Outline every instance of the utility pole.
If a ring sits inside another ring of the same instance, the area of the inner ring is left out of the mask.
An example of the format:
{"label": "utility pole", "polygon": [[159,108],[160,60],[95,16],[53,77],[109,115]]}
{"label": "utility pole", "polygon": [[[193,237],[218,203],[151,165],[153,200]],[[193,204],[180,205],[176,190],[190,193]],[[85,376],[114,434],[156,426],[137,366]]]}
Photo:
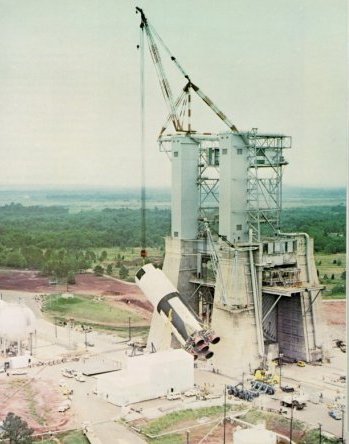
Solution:
{"label": "utility pole", "polygon": [[243,371],[242,376],[242,389],[244,389],[244,378],[245,374]]}
{"label": "utility pole", "polygon": [[227,443],[226,442],[226,395],[227,387],[225,383],[224,388],[224,410],[223,427],[223,444]]}
{"label": "utility pole", "polygon": [[291,410],[290,427],[290,438],[289,443],[292,444],[292,440],[293,428],[293,397],[292,399]]}
{"label": "utility pole", "polygon": [[342,429],[341,436],[342,434],[341,439],[342,443],[344,443],[344,419],[345,411],[343,407],[342,409]]}
{"label": "utility pole", "polygon": [[322,427],[322,425],[323,424],[319,423],[319,444],[323,443],[322,442],[322,429],[321,431]]}
{"label": "utility pole", "polygon": [[279,353],[279,386],[281,390],[282,384],[282,363],[283,353]]}
{"label": "utility pole", "polygon": [[131,317],[128,317],[128,326],[129,338],[129,342],[131,339]]}
{"label": "utility pole", "polygon": [[186,444],[190,444],[189,438],[190,434],[190,432],[188,431],[186,431]]}

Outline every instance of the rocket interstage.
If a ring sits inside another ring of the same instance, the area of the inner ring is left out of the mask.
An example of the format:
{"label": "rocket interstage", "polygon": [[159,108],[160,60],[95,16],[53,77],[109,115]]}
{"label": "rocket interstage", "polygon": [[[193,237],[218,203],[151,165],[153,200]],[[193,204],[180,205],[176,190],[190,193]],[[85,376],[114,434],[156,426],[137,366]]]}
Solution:
{"label": "rocket interstage", "polygon": [[193,355],[195,359],[200,355],[207,359],[212,357],[213,353],[209,348],[209,344],[215,344],[219,342],[220,338],[211,330],[205,327],[197,315],[181,296],[178,291],[160,269],[156,269],[152,264],[146,264],[136,273],[136,282],[138,286],[152,304],[162,318],[169,322],[173,333],[185,349]]}

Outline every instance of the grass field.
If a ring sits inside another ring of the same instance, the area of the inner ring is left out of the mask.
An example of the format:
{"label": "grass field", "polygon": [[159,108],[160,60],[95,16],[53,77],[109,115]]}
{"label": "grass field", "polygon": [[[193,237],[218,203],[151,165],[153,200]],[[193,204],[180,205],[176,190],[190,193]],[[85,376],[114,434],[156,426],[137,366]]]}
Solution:
{"label": "grass field", "polygon": [[132,311],[126,310],[113,306],[102,300],[98,300],[92,296],[78,295],[73,295],[73,297],[66,298],[61,295],[47,295],[44,303],[43,308],[47,315],[51,318],[65,319],[74,318],[75,321],[89,323],[108,324],[114,326],[126,326],[128,323],[129,317],[132,323],[143,321],[142,318]]}
{"label": "grass field", "polygon": [[[72,432],[68,432],[61,434],[57,435],[56,434],[54,439],[39,439],[36,441],[45,444],[57,444],[57,442],[61,443],[62,444],[89,444],[89,442],[82,432],[80,431],[70,431]],[[58,439],[59,441],[56,440]]]}
{"label": "grass field", "polygon": [[[224,407],[223,406],[208,407],[195,410],[191,409],[180,411],[170,413],[164,416],[148,422],[141,430],[148,442],[154,444],[181,444],[187,441],[190,434],[190,442],[200,442],[205,435],[210,434],[208,439],[204,442],[224,442],[219,440],[222,434],[222,424],[219,425],[219,421],[223,416]],[[233,411],[249,410],[239,418],[253,425],[261,422],[265,422],[267,429],[280,433],[285,436],[289,436],[290,424],[289,419],[279,414],[259,410],[243,403],[239,405],[227,406],[227,416]],[[301,444],[315,444],[319,442],[319,433],[318,429],[310,429],[306,423],[295,419],[292,426],[294,439]],[[322,444],[333,444],[341,442],[336,439],[329,439],[322,435]],[[231,434],[233,430],[228,422],[227,427]],[[201,418],[207,420],[200,421]],[[200,423],[200,427],[195,427]],[[169,434],[161,435],[169,432]],[[229,438],[228,442],[232,442]]]}
{"label": "grass field", "polygon": [[343,278],[343,274],[346,270],[346,255],[343,253],[339,253],[335,254],[316,254],[315,257],[316,267],[319,273],[319,277],[321,284],[325,285],[326,288],[323,293],[324,298],[329,299],[341,299],[346,297],[345,290],[345,286],[346,282]]}
{"label": "grass field", "polygon": [[[207,418],[218,419],[222,417],[224,409],[224,406],[215,406],[213,407],[208,407],[197,409],[190,409],[169,413],[169,414],[149,422],[142,430],[143,434],[155,436],[172,430],[175,432],[168,435],[151,438],[148,435],[146,438],[149,443],[164,444],[182,444],[185,440],[186,433],[180,432],[179,434],[176,430],[193,425],[197,424],[197,420],[201,418]],[[202,436],[207,432],[204,423],[201,428]],[[227,408],[227,415],[231,408],[229,405]]]}

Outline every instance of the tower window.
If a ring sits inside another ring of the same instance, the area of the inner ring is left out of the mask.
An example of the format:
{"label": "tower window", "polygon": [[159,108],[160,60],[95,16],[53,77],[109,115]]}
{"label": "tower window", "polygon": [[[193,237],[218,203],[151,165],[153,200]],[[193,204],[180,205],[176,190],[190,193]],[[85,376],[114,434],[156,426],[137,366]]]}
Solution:
{"label": "tower window", "polygon": [[222,151],[222,153],[223,155],[227,154],[227,148],[223,148]]}
{"label": "tower window", "polygon": [[178,237],[178,233],[176,230],[174,233],[174,237]]}
{"label": "tower window", "polygon": [[174,157],[178,157],[178,153],[179,155],[178,151],[174,151],[173,154]]}
{"label": "tower window", "polygon": [[243,151],[242,148],[237,148],[237,153],[238,155],[242,155]]}
{"label": "tower window", "polygon": [[239,231],[243,230],[242,229],[242,225],[241,224],[237,224],[236,226],[236,230]]}

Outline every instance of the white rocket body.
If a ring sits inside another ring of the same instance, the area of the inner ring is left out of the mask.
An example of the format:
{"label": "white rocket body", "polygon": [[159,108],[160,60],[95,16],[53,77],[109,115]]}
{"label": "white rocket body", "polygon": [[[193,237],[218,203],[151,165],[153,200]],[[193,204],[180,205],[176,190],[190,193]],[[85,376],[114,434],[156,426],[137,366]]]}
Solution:
{"label": "white rocket body", "polygon": [[162,271],[156,268],[151,264],[147,264],[140,269],[136,275],[136,283],[154,307],[161,317],[170,323],[172,331],[181,344],[191,353],[195,355],[202,354],[208,359],[214,355],[209,349],[209,343],[217,343],[220,339],[206,328],[192,309],[186,303],[181,297],[177,290]]}

